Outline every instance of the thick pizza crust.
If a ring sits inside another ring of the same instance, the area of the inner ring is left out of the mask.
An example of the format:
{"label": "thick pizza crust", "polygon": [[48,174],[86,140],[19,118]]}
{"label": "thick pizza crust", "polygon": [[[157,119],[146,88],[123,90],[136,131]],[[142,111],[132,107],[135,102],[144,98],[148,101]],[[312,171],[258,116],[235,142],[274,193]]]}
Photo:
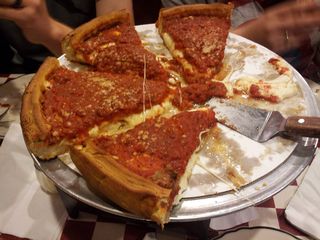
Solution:
{"label": "thick pizza crust", "polygon": [[59,63],[57,59],[53,57],[48,57],[45,61],[41,66],[30,82],[25,91],[23,96],[22,103],[22,108],[20,116],[23,133],[26,144],[29,150],[37,156],[43,159],[49,159],[63,153],[67,151],[68,148],[67,145],[62,142],[57,144],[52,145],[48,145],[46,139],[50,134],[51,128],[44,116],[41,107],[41,97],[46,88],[46,81],[47,75],[51,73],[55,68],[59,67]]}
{"label": "thick pizza crust", "polygon": [[[26,144],[29,150],[38,157],[42,159],[48,159],[69,151],[71,156],[72,160],[92,190],[98,195],[111,200],[118,205],[131,212],[138,215],[152,220],[163,226],[168,221],[174,198],[177,194],[179,189],[182,190],[186,187],[187,180],[197,159],[194,154],[191,159],[183,176],[174,183],[177,185],[170,189],[162,187],[153,182],[134,173],[122,165],[113,156],[100,152],[91,140],[87,140],[83,146],[78,145],[76,146],[67,140],[63,140],[57,144],[49,145],[47,140],[51,135],[51,127],[44,117],[41,107],[41,98],[43,93],[47,87],[47,77],[52,71],[60,66],[59,61],[55,58],[48,58],[40,68],[28,86],[23,97],[23,102],[21,114],[21,123]],[[130,23],[130,17],[128,13],[124,11],[118,11],[105,16],[99,17],[77,28],[64,38],[62,46],[67,58],[79,62],[84,62],[83,57],[74,51],[77,45],[104,29],[117,23],[126,22]],[[167,111],[165,105],[159,109],[154,106],[150,115],[164,115]],[[97,135],[104,134],[100,131],[110,132],[110,125],[104,126],[108,123],[102,123],[97,130]],[[145,117],[146,112],[139,114],[138,120],[133,121],[132,126],[136,125],[141,116]],[[194,6],[190,9],[200,11],[200,8]],[[169,104],[169,109],[174,108]],[[120,131],[117,127],[115,132]],[[199,5],[205,8],[206,5]],[[183,185],[178,186],[179,182]],[[185,9],[189,9],[187,5]]]}
{"label": "thick pizza crust", "polygon": [[[92,138],[86,141],[82,146],[72,146],[70,153],[71,159],[86,181],[91,189],[98,195],[104,198],[112,200],[116,204],[130,212],[152,220],[163,226],[164,224],[168,222],[172,206],[178,204],[183,192],[187,187],[187,183],[193,168],[199,158],[198,151],[201,148],[200,139],[198,145],[192,146],[192,152],[190,152],[190,158],[185,162],[185,154],[189,154],[187,150],[183,150],[177,155],[179,151],[168,150],[173,153],[172,158],[170,154],[164,154],[165,157],[172,160],[173,162],[168,161],[166,164],[179,165],[179,167],[172,167],[169,176],[158,170],[150,177],[144,177],[133,171],[123,163],[126,153],[123,155],[115,153],[112,155],[108,152],[108,148],[99,145],[100,139]],[[181,133],[181,139],[186,137],[195,142],[197,138],[201,139],[201,135],[206,132],[207,128],[212,126],[215,122],[212,110],[208,108],[202,108],[192,112],[204,113],[208,116],[200,115],[196,118],[186,115],[190,119],[195,119],[190,122],[186,119],[177,125],[171,125],[180,128],[184,128],[188,131],[196,131],[196,135],[188,135],[187,132]],[[153,154],[156,150],[152,146],[148,149],[144,143],[145,139],[148,145],[154,145],[148,141],[148,136],[151,138],[157,138],[155,135],[150,135],[141,128],[138,133],[144,133],[145,138],[134,135],[136,143],[140,148],[139,156],[147,155],[155,157],[151,160],[156,161],[161,155]],[[190,128],[190,124],[195,124],[200,120],[204,120],[203,124],[209,124],[205,130],[201,131],[195,126]],[[180,149],[188,149],[188,144],[184,145],[181,141],[176,140],[177,145],[170,145]],[[169,140],[173,135],[166,135],[167,137],[160,137],[158,143],[161,141],[175,143]],[[119,144],[125,147],[132,146],[132,141],[127,142],[120,139]],[[180,165],[172,159],[176,159],[180,157],[178,161],[182,161]],[[170,128],[165,128],[164,132],[171,132]],[[155,125],[160,124],[160,122],[155,121]],[[140,165],[139,161],[134,164]],[[163,136],[161,133],[156,136]],[[210,123],[207,121],[214,121]]]}
{"label": "thick pizza crust", "polygon": [[[21,123],[26,143],[30,150],[32,152],[41,159],[47,159],[55,157],[60,154],[67,152],[70,145],[76,144],[73,140],[62,137],[58,142],[54,141],[55,142],[50,141],[54,136],[54,130],[44,115],[42,107],[42,96],[44,92],[50,88],[51,84],[48,80],[48,75],[54,72],[60,66],[59,62],[56,58],[50,57],[43,64],[32,79],[24,94],[22,102]],[[116,114],[113,118],[102,122],[97,125],[95,123],[87,129],[90,136],[96,136],[102,134],[111,134],[120,132],[132,128],[146,119],[155,116],[177,111],[172,105],[170,101],[171,98],[169,90],[166,97],[160,102],[152,106],[139,113],[134,112],[122,115],[117,111],[125,111],[125,107],[118,105],[119,109],[113,109]],[[106,83],[109,80],[106,78],[88,77],[87,81],[98,81],[102,83]],[[114,102],[116,99],[110,96],[110,100]],[[166,89],[161,85],[164,93],[166,92]],[[136,86],[133,91],[140,87],[140,86]],[[128,86],[132,85],[132,83],[128,82]],[[141,87],[143,83],[141,79]]]}
{"label": "thick pizza crust", "polygon": [[215,16],[220,18],[229,19],[230,19],[233,6],[232,4],[215,3],[213,4],[193,4],[177,6],[168,8],[164,8],[160,9],[159,16],[157,21],[156,24],[161,34],[163,31],[162,27],[162,23],[163,19],[178,16],[182,18],[182,17],[193,16]]}
{"label": "thick pizza crust", "polygon": [[114,11],[109,14],[97,17],[86,23],[78,27],[64,37],[62,41],[62,49],[66,56],[69,60],[78,62],[82,63],[86,63],[86,62],[82,55],[77,53],[75,50],[77,45],[83,42],[92,36],[93,36],[100,32],[104,29],[108,28],[120,23],[130,23],[130,14],[125,10],[121,10],[119,11]]}
{"label": "thick pizza crust", "polygon": [[152,220],[162,225],[168,221],[169,214],[171,209],[172,201],[170,201],[170,197],[172,190],[161,187],[151,181],[133,173],[116,161],[118,160],[110,155],[101,153],[98,151],[93,143],[89,141],[85,148],[71,147],[70,154],[74,163],[79,170],[90,187],[96,194],[104,198],[109,199],[121,207],[135,214]]}

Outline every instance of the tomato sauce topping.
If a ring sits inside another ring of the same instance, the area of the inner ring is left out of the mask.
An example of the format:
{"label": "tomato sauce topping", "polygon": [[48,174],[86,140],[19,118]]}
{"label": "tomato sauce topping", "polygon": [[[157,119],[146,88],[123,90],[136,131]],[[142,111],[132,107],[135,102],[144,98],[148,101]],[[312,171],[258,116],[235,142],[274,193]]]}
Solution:
{"label": "tomato sauce topping", "polygon": [[191,156],[200,144],[199,134],[216,124],[214,113],[210,108],[206,111],[200,111],[182,112],[170,118],[159,117],[148,120],[138,125],[133,129],[118,135],[110,137],[105,136],[95,139],[94,142],[100,150],[116,157],[120,163],[133,172],[141,176],[149,179],[161,186],[167,188],[172,188],[175,182],[184,172]]}
{"label": "tomato sauce topping", "polygon": [[146,78],[152,80],[163,81],[167,81],[169,76],[160,63],[156,59],[155,55],[144,48],[138,34],[133,26],[128,23],[123,23],[104,30],[95,36],[91,36],[84,42],[78,45],[76,48],[85,58],[86,62],[96,67],[98,71],[105,71],[117,73],[135,73],[144,78],[144,68],[146,68]]}
{"label": "tomato sauce topping", "polygon": [[275,58],[270,58],[268,62],[274,66],[277,72],[281,75],[287,73],[289,70],[289,68],[284,66],[281,66],[280,62],[281,63],[279,59]]}
{"label": "tomato sauce topping", "polygon": [[213,97],[226,97],[227,95],[227,89],[223,82],[208,82],[206,83],[195,83],[181,88],[176,90],[173,100],[173,105],[177,107],[182,110],[190,109],[192,108],[194,104],[203,104],[205,103]]}
{"label": "tomato sauce topping", "polygon": [[[252,84],[249,89],[249,96],[253,98],[262,99],[263,99],[272,103],[276,103],[279,102],[279,98],[278,96],[270,95],[265,95],[261,94],[259,85],[253,84]],[[269,85],[265,85],[264,88],[264,92],[268,92],[268,89],[270,89],[270,87]]]}
{"label": "tomato sauce topping", "polygon": [[[146,109],[160,103],[166,98],[169,93],[169,89],[165,83],[153,81],[145,81],[145,92],[143,92],[143,79],[135,75],[123,75],[106,73],[88,72],[75,72],[61,67],[52,72],[48,77],[48,80],[51,84],[50,88],[44,92],[41,100],[43,112],[52,129],[52,136],[48,141],[53,143],[62,138],[82,140],[81,138],[87,136],[88,130],[103,121],[111,121],[130,114],[141,112],[144,104]],[[148,100],[143,103],[144,98]]]}
{"label": "tomato sauce topping", "polygon": [[98,34],[93,36],[89,36],[86,40],[74,48],[79,51],[85,55],[88,55],[95,51],[99,52],[106,48],[107,48],[111,45],[118,44],[124,44],[141,45],[141,41],[134,27],[128,23],[121,23],[113,25],[115,27],[107,28],[98,32]]}
{"label": "tomato sauce topping", "polygon": [[[211,16],[190,16],[185,18],[176,17],[165,19],[163,23],[163,27],[167,33],[171,36],[174,41],[176,49],[181,50],[184,54],[184,58],[201,73],[206,73],[209,68],[213,76],[220,70],[222,61],[224,57],[224,51],[226,44],[226,39],[228,35],[230,24],[230,20]],[[185,74],[193,74],[188,72]]]}
{"label": "tomato sauce topping", "polygon": [[147,50],[141,45],[123,44],[111,46],[105,50],[100,52],[97,56],[94,64],[97,68],[98,71],[109,71],[117,73],[136,73],[143,78],[146,72],[146,79],[149,80],[163,81],[165,82],[169,79],[169,74],[165,71],[161,64],[157,61],[155,55]]}

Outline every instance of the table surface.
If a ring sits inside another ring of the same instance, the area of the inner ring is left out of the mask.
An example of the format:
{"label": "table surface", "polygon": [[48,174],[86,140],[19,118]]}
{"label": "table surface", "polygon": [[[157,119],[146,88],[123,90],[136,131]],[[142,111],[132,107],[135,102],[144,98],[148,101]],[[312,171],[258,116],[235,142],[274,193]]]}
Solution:
{"label": "table surface", "polygon": [[[186,229],[191,229],[188,223],[170,224],[163,230],[151,224],[129,221],[113,216],[106,214],[102,214],[84,206],[80,210],[78,218],[68,218],[65,223],[61,237],[62,240],[73,239],[81,240],[88,239],[145,239],[157,239],[153,237],[156,236],[160,239],[199,239],[194,235],[185,232]],[[270,229],[283,231],[301,239],[311,239],[296,228],[287,221],[284,214],[285,209],[301,182],[307,168],[299,177],[283,190],[265,202],[250,209],[255,212],[258,217],[247,222],[242,223],[231,228],[217,231],[210,229],[206,224],[209,222],[204,222],[204,227],[208,227],[208,233],[209,237],[215,237],[222,234],[226,231],[237,228]],[[5,130],[9,127],[10,123],[19,119],[20,100],[25,87],[32,76],[33,75],[5,74],[0,75],[0,103],[8,103],[13,104],[13,112],[0,120],[0,138],[5,135]],[[309,84],[320,102],[320,86],[310,81]],[[0,240],[19,240],[20,238],[2,233],[0,233]],[[4,91],[3,88],[9,88]],[[192,223],[194,226],[198,224]]]}

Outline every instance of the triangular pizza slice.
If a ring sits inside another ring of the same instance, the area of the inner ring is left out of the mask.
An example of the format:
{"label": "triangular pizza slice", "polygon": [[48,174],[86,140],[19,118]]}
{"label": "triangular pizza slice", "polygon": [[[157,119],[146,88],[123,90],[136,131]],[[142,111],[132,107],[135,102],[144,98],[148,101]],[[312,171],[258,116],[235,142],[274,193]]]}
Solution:
{"label": "triangular pizza slice", "polygon": [[59,61],[55,58],[48,58],[42,65],[28,86],[24,94],[21,115],[21,121],[26,142],[31,151],[39,157],[46,159],[54,157],[67,151],[69,144],[79,144],[90,135],[94,135],[101,131],[114,131],[113,128],[125,130],[136,125],[151,116],[157,115],[171,108],[169,101],[170,97],[170,90],[165,82],[153,81],[146,81],[138,75],[108,73],[87,71],[77,72],[60,66]]}
{"label": "triangular pizza slice", "polygon": [[173,116],[163,117],[165,116],[150,118],[132,129],[120,134],[102,136],[90,139],[82,147],[76,146],[71,149],[71,158],[93,191],[104,198],[110,199],[118,205],[130,212],[152,220],[162,225],[167,222],[175,199],[186,186],[187,180],[197,159],[197,150],[200,146],[201,134],[216,124],[214,113],[211,109],[204,108],[192,111],[182,112]]}
{"label": "triangular pizza slice", "polygon": [[74,30],[65,37],[62,42],[63,51],[69,60],[90,65],[98,71],[104,71],[116,73],[134,73],[151,80],[164,81],[168,81],[168,74],[157,60],[155,55],[146,49],[144,47],[134,27],[130,22],[130,14],[123,9],[122,11],[116,11],[104,16],[98,17],[82,25]]}
{"label": "triangular pizza slice", "polygon": [[216,74],[221,70],[226,42],[229,33],[231,13],[233,6],[228,4],[217,3],[215,4],[199,4],[185,5],[169,8],[165,8],[160,10],[157,26],[160,34],[166,46],[175,60],[182,66],[182,76],[187,83],[203,83],[213,79]]}

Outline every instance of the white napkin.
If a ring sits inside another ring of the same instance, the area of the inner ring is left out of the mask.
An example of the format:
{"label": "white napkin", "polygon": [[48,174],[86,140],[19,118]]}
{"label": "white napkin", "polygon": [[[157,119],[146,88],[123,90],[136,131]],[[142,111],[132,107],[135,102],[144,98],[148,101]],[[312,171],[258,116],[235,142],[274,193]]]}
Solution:
{"label": "white napkin", "polygon": [[[10,124],[14,121],[19,121],[19,119],[21,108],[21,100],[26,87],[30,80],[34,74],[29,74],[21,76],[17,74],[10,74],[10,81],[6,82],[8,78],[2,78],[2,80],[0,76],[0,104],[8,104],[10,107],[7,113],[1,118],[0,123],[0,135],[3,136],[5,135],[8,129]],[[5,82],[7,83],[1,86],[1,84]]]}
{"label": "white napkin", "polygon": [[26,148],[24,143],[20,126],[18,123],[12,123],[0,148],[0,232],[14,235],[19,237],[28,238],[35,240],[51,239],[56,240],[61,234],[67,215],[65,208],[60,198],[57,194],[47,194],[41,188],[36,177],[33,162]]}
{"label": "white napkin", "polygon": [[247,222],[255,220],[255,219],[259,218],[259,215],[257,211],[254,207],[249,207],[245,209],[240,211],[239,211],[223,216],[210,219],[210,228],[214,230],[225,230]]}
{"label": "white napkin", "polygon": [[320,200],[320,152],[318,149],[317,154],[309,168],[302,182],[297,191],[293,197],[290,201],[285,211],[285,215],[289,222],[306,233],[315,238],[320,239],[320,204],[319,206]]}

